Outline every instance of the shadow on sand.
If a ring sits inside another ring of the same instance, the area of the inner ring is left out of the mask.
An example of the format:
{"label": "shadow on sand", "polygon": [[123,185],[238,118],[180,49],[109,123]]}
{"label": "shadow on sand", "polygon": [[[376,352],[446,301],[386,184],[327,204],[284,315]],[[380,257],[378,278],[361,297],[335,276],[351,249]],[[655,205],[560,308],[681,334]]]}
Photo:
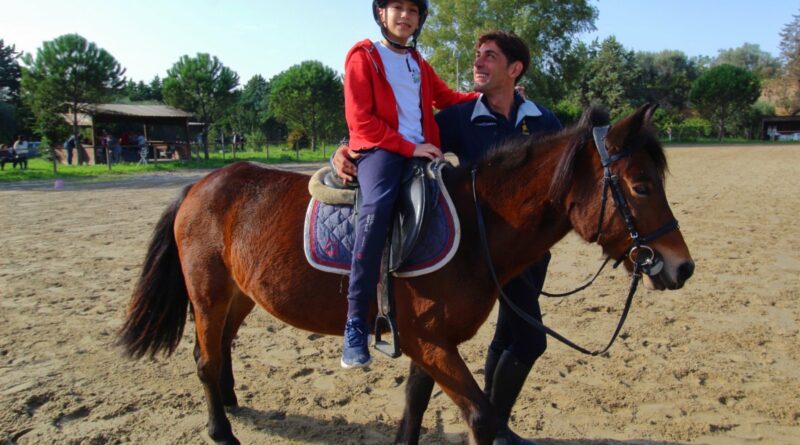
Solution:
{"label": "shadow on sand", "polygon": [[[278,410],[259,410],[247,407],[242,407],[229,414],[232,418],[245,424],[253,430],[265,432],[265,439],[267,434],[279,436],[291,441],[314,443],[333,443],[345,445],[380,444],[392,444],[395,436],[398,425],[393,422],[374,421],[366,423],[349,422],[342,417],[325,420],[302,415],[290,415]],[[681,442],[641,439],[619,440],[598,438],[576,439],[557,439],[538,437],[528,437],[539,445],[688,445]],[[423,428],[419,444],[468,444],[466,433],[446,433],[441,420],[437,419],[435,428]]]}

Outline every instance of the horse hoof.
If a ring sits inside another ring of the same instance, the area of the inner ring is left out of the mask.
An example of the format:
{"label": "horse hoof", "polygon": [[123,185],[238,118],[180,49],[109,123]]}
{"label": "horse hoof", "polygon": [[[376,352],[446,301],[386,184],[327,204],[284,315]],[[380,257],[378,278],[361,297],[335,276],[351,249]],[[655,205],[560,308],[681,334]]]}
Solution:
{"label": "horse hoof", "polygon": [[204,430],[201,435],[205,442],[209,445],[242,445],[232,434],[230,437],[222,439],[216,439],[212,438],[208,432]]}

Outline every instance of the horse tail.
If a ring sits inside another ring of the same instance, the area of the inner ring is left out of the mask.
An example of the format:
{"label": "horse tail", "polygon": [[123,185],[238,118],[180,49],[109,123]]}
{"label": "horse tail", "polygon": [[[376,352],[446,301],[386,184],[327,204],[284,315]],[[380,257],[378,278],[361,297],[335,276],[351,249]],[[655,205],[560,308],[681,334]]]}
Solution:
{"label": "horse tail", "polygon": [[192,185],[187,185],[179,196],[163,213],[154,230],[147,252],[142,271],[129,302],[126,320],[119,333],[118,344],[124,348],[127,355],[138,359],[149,353],[152,359],[160,350],[169,356],[174,352],[182,336],[190,303],[184,277],[182,273],[174,231],[174,225],[177,213]]}

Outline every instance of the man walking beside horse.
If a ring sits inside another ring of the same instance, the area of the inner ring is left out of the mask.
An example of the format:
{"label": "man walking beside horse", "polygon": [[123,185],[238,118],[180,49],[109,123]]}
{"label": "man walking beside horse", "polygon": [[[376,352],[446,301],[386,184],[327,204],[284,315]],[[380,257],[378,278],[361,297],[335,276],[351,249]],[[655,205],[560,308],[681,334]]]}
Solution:
{"label": "man walking beside horse", "polygon": [[[523,97],[515,88],[529,66],[530,54],[528,47],[518,36],[506,31],[491,31],[480,36],[476,44],[473,70],[474,90],[482,94],[480,98],[447,108],[436,115],[436,119],[440,129],[442,150],[457,154],[461,163],[474,164],[493,147],[513,139],[531,134],[555,132],[563,127],[553,112]],[[507,426],[511,410],[533,365],[546,349],[546,336],[523,320],[501,301],[495,335],[488,349],[485,366],[485,383],[484,390],[494,407],[501,426],[494,444],[532,444],[518,436]],[[549,252],[540,261],[507,284],[503,289],[513,302],[527,313],[541,322],[542,317],[538,299],[544,280],[550,257]],[[347,147],[341,147],[333,158],[340,178],[351,182],[357,174],[357,154],[350,152]]]}

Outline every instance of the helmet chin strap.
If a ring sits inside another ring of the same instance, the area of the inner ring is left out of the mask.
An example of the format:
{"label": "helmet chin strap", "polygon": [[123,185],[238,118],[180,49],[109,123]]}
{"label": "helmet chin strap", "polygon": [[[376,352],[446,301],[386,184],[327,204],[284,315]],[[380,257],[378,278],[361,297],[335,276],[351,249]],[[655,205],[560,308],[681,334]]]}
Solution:
{"label": "helmet chin strap", "polygon": [[416,41],[414,41],[413,45],[403,45],[392,40],[388,35],[387,37],[387,33],[383,32],[383,36],[386,41],[394,48],[403,50],[416,49]]}

